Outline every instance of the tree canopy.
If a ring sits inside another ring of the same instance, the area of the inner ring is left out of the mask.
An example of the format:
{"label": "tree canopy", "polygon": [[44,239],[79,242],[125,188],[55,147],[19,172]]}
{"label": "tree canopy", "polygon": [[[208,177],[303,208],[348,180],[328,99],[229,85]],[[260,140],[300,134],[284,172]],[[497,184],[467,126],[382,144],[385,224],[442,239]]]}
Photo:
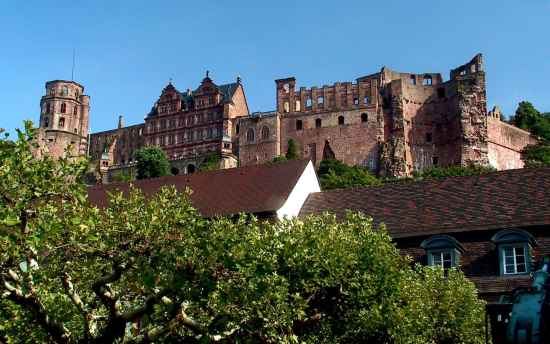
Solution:
{"label": "tree canopy", "polygon": [[298,157],[298,149],[296,143],[293,139],[289,139],[287,145],[287,151],[285,157],[287,160],[291,160],[299,158]]}
{"label": "tree canopy", "polygon": [[321,161],[318,172],[320,183],[323,190],[354,187],[377,185],[381,185],[382,181],[374,175],[369,172],[367,168],[356,166],[349,166],[335,159],[326,159]]}
{"label": "tree canopy", "polygon": [[484,324],[483,303],[477,297],[474,285],[459,271],[451,269],[444,274],[438,269],[410,265],[409,259],[400,255],[383,226],[375,229],[370,218],[358,213],[350,213],[339,219],[330,214],[277,222],[260,221],[252,217],[204,219],[192,206],[187,194],[168,187],[148,198],[134,188],[128,196],[114,193],[107,208],[96,208],[88,203],[85,188],[79,177],[86,169],[86,162],[34,157],[31,151],[32,129],[28,127],[15,142],[0,138],[0,282],[0,340],[7,342],[102,343],[148,343],[152,342],[205,343],[483,343]]}
{"label": "tree canopy", "polygon": [[515,114],[510,120],[511,123],[521,128],[526,130],[539,137],[542,140],[537,144],[528,146],[524,149],[522,157],[525,163],[526,167],[537,167],[550,166],[550,113],[540,113],[530,102],[522,101],[519,104]]}
{"label": "tree canopy", "polygon": [[137,172],[136,179],[143,179],[154,178],[169,175],[169,167],[170,165],[165,152],[161,148],[157,147],[145,147],[136,151],[135,156],[137,162],[136,166]]}

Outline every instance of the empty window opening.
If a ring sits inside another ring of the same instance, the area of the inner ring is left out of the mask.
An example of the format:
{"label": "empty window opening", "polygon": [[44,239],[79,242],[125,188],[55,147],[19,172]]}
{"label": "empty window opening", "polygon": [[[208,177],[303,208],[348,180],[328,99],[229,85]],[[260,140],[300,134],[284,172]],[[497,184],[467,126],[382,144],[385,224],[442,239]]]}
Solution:
{"label": "empty window opening", "polygon": [[44,120],[44,125],[47,129],[49,126],[49,119],[47,116]]}
{"label": "empty window opening", "polygon": [[369,104],[370,102],[370,100],[368,96],[365,96],[364,99],[364,104]]}
{"label": "empty window opening", "polygon": [[58,127],[63,128],[65,124],[65,119],[62,117],[61,117],[58,122]]}
{"label": "empty window opening", "polygon": [[319,96],[317,100],[317,102],[319,106],[323,106],[324,104],[324,98],[323,96]]}
{"label": "empty window opening", "polygon": [[298,99],[295,103],[295,111],[300,111],[301,109],[301,104],[299,100]]}
{"label": "empty window opening", "polygon": [[172,167],[171,170],[171,174],[174,175],[178,175],[179,173],[179,169],[176,167]]}
{"label": "empty window opening", "polygon": [[315,121],[315,127],[317,128],[321,128],[322,126],[322,120],[319,118],[318,117]]}
{"label": "empty window opening", "polygon": [[267,126],[263,126],[265,127],[262,127],[261,134],[263,140],[267,140],[269,137],[269,128]]}
{"label": "empty window opening", "polygon": [[65,113],[66,111],[66,105],[67,104],[63,103],[61,105],[61,113]]}
{"label": "empty window opening", "polygon": [[426,142],[428,143],[432,142],[432,133],[426,133]]}
{"label": "empty window opening", "polygon": [[438,97],[441,98],[445,98],[446,94],[445,89],[443,88],[438,88],[437,91]]}
{"label": "empty window opening", "polygon": [[287,113],[288,113],[290,109],[289,108],[289,102],[284,102],[284,112]]}
{"label": "empty window opening", "polygon": [[254,140],[255,134],[253,129],[251,128],[249,129],[248,130],[246,135],[247,141],[248,142],[253,142]]}
{"label": "empty window opening", "polygon": [[361,116],[361,122],[364,122],[362,123],[368,122],[368,114],[366,113],[362,113]]}
{"label": "empty window opening", "polygon": [[236,129],[236,134],[239,134],[240,129],[240,125],[238,124],[237,123],[236,127],[235,131]]}
{"label": "empty window opening", "polygon": [[311,98],[307,98],[306,101],[306,108],[311,108],[312,106],[312,100]]}
{"label": "empty window opening", "polygon": [[425,75],[423,79],[423,85],[429,86],[427,85],[432,85],[432,77],[429,75]]}
{"label": "empty window opening", "polygon": [[416,85],[416,76],[414,75],[410,75],[410,82],[412,85]]}
{"label": "empty window opening", "polygon": [[338,119],[338,124],[340,125],[344,125],[345,123],[345,121],[344,116],[339,116]]}
{"label": "empty window opening", "polygon": [[297,120],[296,123],[296,130],[301,130],[303,129],[303,125],[302,120]]}
{"label": "empty window opening", "polygon": [[358,105],[359,103],[359,99],[358,98],[354,98],[353,101],[354,105]]}
{"label": "empty window opening", "polygon": [[438,157],[433,157],[432,160],[432,164],[435,166],[437,166],[439,161],[438,162]]}
{"label": "empty window opening", "polygon": [[193,164],[189,164],[187,167],[187,174],[193,174],[195,172],[196,168]]}

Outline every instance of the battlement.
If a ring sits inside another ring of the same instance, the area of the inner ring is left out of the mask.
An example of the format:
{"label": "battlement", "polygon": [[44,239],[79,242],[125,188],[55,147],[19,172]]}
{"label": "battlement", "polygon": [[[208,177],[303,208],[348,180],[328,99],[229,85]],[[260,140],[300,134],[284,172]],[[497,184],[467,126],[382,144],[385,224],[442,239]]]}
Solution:
{"label": "battlement", "polygon": [[477,54],[471,61],[454,69],[450,73],[450,79],[455,80],[470,76],[470,75],[485,71],[484,70],[483,63],[483,58],[482,54]]}

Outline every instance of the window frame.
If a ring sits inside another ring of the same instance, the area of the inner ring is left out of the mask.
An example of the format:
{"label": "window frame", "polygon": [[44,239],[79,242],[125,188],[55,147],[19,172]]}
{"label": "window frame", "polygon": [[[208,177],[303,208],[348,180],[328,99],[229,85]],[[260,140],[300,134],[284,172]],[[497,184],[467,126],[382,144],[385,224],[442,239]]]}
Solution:
{"label": "window frame", "polygon": [[[444,269],[459,267],[461,256],[464,251],[463,246],[454,238],[448,235],[433,235],[422,242],[420,246],[425,250],[427,258],[426,262],[428,266],[439,266]],[[443,257],[444,254],[450,254],[450,266],[445,268],[445,260]],[[438,254],[442,256],[441,264],[436,264],[433,256]]]}
{"label": "window frame", "polygon": [[[537,245],[535,238],[529,233],[521,229],[506,229],[498,232],[493,236],[491,240],[496,246],[498,254],[498,268],[500,276],[508,276],[525,275],[531,273],[533,259],[532,248]],[[522,247],[524,255],[525,272],[517,272],[517,255],[514,248],[514,272],[506,272],[505,250],[511,247],[517,248]]]}
{"label": "window frame", "polygon": [[[529,250],[529,246],[525,243],[519,243],[515,244],[512,243],[508,244],[503,244],[499,245],[499,255],[500,267],[502,275],[521,275],[529,273],[529,264],[528,259],[530,256]],[[514,249],[512,250],[513,263],[513,272],[507,272],[507,265],[511,265],[506,263],[506,255],[505,251],[510,248]],[[522,263],[517,263],[517,257],[519,256],[515,250],[521,248],[523,252],[523,259],[524,271],[518,272],[518,265]]]}

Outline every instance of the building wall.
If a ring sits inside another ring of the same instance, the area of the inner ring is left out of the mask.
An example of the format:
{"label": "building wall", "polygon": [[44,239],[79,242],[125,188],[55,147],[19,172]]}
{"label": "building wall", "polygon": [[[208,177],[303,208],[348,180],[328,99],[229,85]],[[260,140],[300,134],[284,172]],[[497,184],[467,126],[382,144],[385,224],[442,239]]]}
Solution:
{"label": "building wall", "polygon": [[246,117],[239,119],[238,124],[239,128],[238,139],[238,148],[239,164],[242,166],[264,163],[271,161],[276,157],[281,155],[281,144],[280,140],[281,136],[280,130],[281,126],[280,116],[275,112],[265,114],[257,114],[252,117]]}
{"label": "building wall", "polygon": [[524,164],[521,158],[521,152],[528,144],[536,144],[537,140],[533,135],[526,131],[504,122],[500,121],[500,113],[495,114],[490,114],[487,119],[488,123],[488,149],[489,163],[498,170],[523,168]]}
{"label": "building wall", "polygon": [[[508,294],[515,288],[520,286],[525,287],[530,285],[530,274],[500,276],[498,251],[496,246],[490,239],[500,230],[489,230],[487,231],[466,231],[458,233],[447,233],[461,244],[464,250],[460,258],[460,268],[465,274],[470,279],[476,284],[482,298],[490,302],[495,302],[502,294]],[[402,254],[411,256],[416,263],[427,264],[426,251],[420,247],[422,241],[431,236],[417,236],[419,237],[401,238],[395,239],[396,244]],[[533,235],[538,244],[532,248],[532,263],[540,263],[545,255],[550,255],[550,237],[547,233],[549,226],[521,228]],[[537,268],[534,264],[532,269]]]}

